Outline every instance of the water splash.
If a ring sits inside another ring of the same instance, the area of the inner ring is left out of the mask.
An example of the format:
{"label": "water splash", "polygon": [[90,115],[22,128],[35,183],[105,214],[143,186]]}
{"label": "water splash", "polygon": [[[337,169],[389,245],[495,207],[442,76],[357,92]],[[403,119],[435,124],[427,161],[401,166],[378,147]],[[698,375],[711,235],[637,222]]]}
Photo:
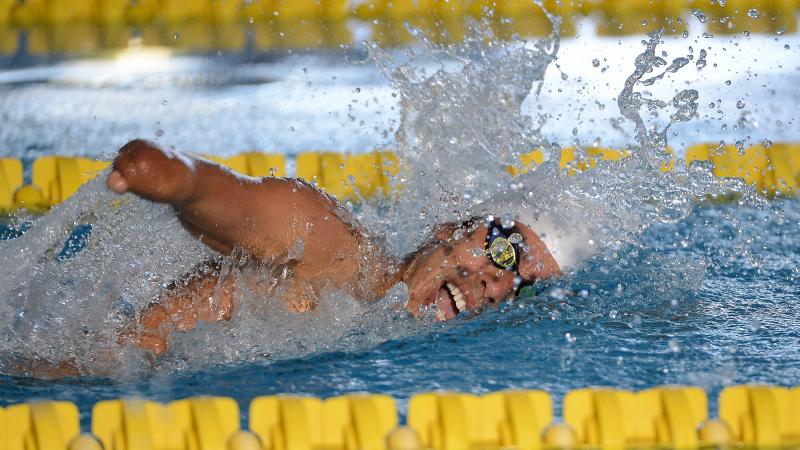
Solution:
{"label": "water splash", "polygon": [[[415,248],[436,223],[487,212],[486,200],[502,197],[573,224],[584,224],[607,258],[625,245],[638,245],[640,233],[654,223],[679,221],[694,208],[695,197],[728,190],[704,170],[661,172],[674,162],[667,150],[668,129],[695,116],[699,92],[685,89],[666,100],[651,97],[638,89],[652,86],[689,64],[689,57],[677,57],[668,65],[656,52],[660,36],[652,34],[617,100],[621,115],[634,125],[636,141],[629,146],[632,157],[586,170],[575,167],[572,177],[559,167],[560,147],[547,139],[547,118],[524,115],[523,104],[535,103],[547,69],[558,53],[558,38],[531,43],[522,41],[502,42],[480,28],[459,45],[439,48],[415,32],[420,44],[402,55],[371,47],[374,60],[390,78],[400,97],[402,112],[396,150],[405,164],[398,179],[398,199],[368,202],[356,211],[359,220],[386,237],[394,253],[402,254]],[[409,319],[401,307],[406,295],[401,285],[377,303],[368,306],[334,292],[326,292],[314,314],[292,314],[283,307],[278,294],[245,289],[239,311],[231,321],[202,325],[192,332],[175,334],[168,355],[152,364],[143,352],[118,342],[119,332],[171,282],[214,255],[182,229],[171,209],[128,196],[117,197],[104,190],[103,174],[72,198],[32,224],[24,236],[0,244],[0,267],[5,268],[7,281],[0,289],[0,370],[7,373],[25,372],[39,361],[51,365],[66,361],[88,374],[118,376],[153,370],[191,369],[242,360],[279,358],[329,350],[354,349],[417,332],[428,325]],[[91,223],[93,228],[87,247],[66,260],[55,257],[74,224]],[[505,167],[519,164],[520,155],[541,147],[548,159],[534,171],[513,178]],[[226,260],[228,269],[242,279],[234,261]],[[275,267],[263,267],[261,276],[272,277]],[[682,267],[659,260],[655,267]],[[577,158],[587,160],[585,149],[578,149]],[[649,75],[665,65],[661,74]],[[657,121],[665,112],[669,119]]]}
{"label": "water splash", "polygon": [[359,217],[375,227],[381,225],[396,238],[392,243],[396,253],[412,251],[437,223],[468,218],[472,207],[512,181],[506,167],[517,164],[522,153],[552,145],[535,126],[536,120],[522,112],[523,104],[533,92],[541,88],[546,70],[558,53],[559,41],[557,36],[530,44],[524,41],[504,42],[494,37],[489,26],[475,26],[463,43],[442,47],[433,44],[423,35],[415,31],[419,44],[412,57],[398,61],[395,55],[375,46],[370,48],[373,59],[390,79],[401,100],[401,123],[396,135],[397,152],[405,165],[398,183],[414,189],[399,188],[404,193],[379,215],[372,209]]}
{"label": "water splash", "polygon": [[[240,270],[235,257],[222,258],[223,269],[239,279],[245,279],[238,313],[231,322],[201,325],[191,333],[174,333],[168,354],[155,362],[147,353],[122,342],[123,331],[137,324],[140,313],[174,280],[179,279],[205,261],[221,259],[184,230],[170,207],[147,202],[130,195],[119,197],[104,188],[105,172],[85,186],[74,196],[34,222],[22,237],[0,242],[0,262],[5,274],[0,296],[4,301],[0,307],[0,372],[49,377],[78,370],[84,374],[118,377],[131,376],[153,371],[204,367],[213,363],[294,356],[310,352],[363,346],[409,332],[397,323],[405,296],[401,286],[393,290],[382,301],[369,305],[333,292],[322,292],[323,300],[313,314],[297,314],[287,311],[279,291],[258,290],[252,276],[280,280],[274,265]],[[92,232],[86,247],[66,259],[57,256],[73,225],[92,223]],[[366,322],[379,331],[370,334]]]}

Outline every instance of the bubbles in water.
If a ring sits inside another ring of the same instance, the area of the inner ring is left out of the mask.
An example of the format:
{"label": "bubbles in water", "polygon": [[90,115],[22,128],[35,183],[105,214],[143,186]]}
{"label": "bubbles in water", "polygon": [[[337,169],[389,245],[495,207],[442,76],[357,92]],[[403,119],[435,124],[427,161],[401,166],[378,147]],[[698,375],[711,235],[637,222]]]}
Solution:
{"label": "bubbles in water", "polygon": [[737,109],[743,109],[745,106],[745,102],[741,100],[738,100],[736,104]]}
{"label": "bubbles in water", "polygon": [[759,17],[759,13],[758,9],[752,8],[747,11],[748,18],[749,17],[753,19],[757,19]]}

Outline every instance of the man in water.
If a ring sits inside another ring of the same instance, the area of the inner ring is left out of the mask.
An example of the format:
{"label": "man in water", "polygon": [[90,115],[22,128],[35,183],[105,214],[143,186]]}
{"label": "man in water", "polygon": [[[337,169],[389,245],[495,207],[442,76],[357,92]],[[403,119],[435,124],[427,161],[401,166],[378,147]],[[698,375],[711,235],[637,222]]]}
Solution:
{"label": "man in water", "polygon": [[[322,290],[334,289],[361,301],[372,301],[383,297],[391,287],[401,282],[407,284],[409,295],[406,307],[412,315],[419,317],[427,310],[434,309],[436,320],[449,320],[461,312],[499,303],[514,296],[520,286],[560,274],[561,268],[551,252],[553,245],[526,225],[509,217],[479,217],[461,224],[448,223],[439,227],[429,242],[402,260],[396,260],[335,200],[302,180],[272,177],[254,178],[240,176],[219,165],[164,151],[147,142],[138,140],[129,143],[120,150],[107,181],[108,187],[118,193],[130,192],[150,201],[172,205],[186,229],[211,248],[225,255],[238,251],[251,264],[263,264],[281,268],[282,296],[290,310],[300,312],[314,310]],[[121,341],[134,343],[158,355],[166,351],[171,333],[191,330],[200,321],[210,322],[230,319],[236,310],[240,279],[221,273],[218,265],[212,264],[176,282],[142,312],[135,327],[122,334]]]}

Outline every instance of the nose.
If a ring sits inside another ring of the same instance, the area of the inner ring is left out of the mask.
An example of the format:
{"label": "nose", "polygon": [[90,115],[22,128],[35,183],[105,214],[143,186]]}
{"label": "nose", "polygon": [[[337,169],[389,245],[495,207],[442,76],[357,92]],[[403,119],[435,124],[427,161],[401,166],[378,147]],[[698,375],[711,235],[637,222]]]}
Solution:
{"label": "nose", "polygon": [[514,276],[512,272],[504,270],[492,266],[483,269],[478,275],[480,283],[483,287],[483,296],[485,302],[494,303],[498,303],[507,299],[513,292],[515,287]]}

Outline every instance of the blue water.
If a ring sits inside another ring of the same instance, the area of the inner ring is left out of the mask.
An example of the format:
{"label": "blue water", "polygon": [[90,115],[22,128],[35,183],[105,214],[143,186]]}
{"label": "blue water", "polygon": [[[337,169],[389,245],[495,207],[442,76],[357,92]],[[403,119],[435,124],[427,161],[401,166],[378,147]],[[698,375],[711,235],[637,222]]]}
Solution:
{"label": "blue water", "polygon": [[390,394],[400,401],[401,414],[409,397],[418,392],[442,389],[478,393],[511,388],[544,389],[554,394],[558,410],[561,396],[569,389],[597,385],[636,389],[672,383],[700,385],[711,393],[711,412],[716,410],[716,395],[724,385],[754,382],[791,385],[800,384],[800,226],[800,203],[776,200],[763,210],[729,204],[701,204],[688,218],[677,223],[652,225],[642,236],[642,245],[618,249],[596,258],[579,273],[538,287],[535,295],[473,317],[464,317],[401,340],[389,341],[364,351],[314,354],[298,359],[256,362],[197,371],[163,373],[127,380],[81,378],[50,381],[0,376],[0,404],[5,405],[37,399],[73,400],[81,409],[84,426],[88,426],[90,408],[96,401],[134,395],[164,401],[195,395],[218,395],[236,398],[245,414],[247,403],[256,396],[283,393],[307,394],[322,397],[357,391]]}
{"label": "blue water", "polygon": [[[599,254],[578,273],[536,286],[535,292],[495,310],[430,327],[418,326],[415,334],[356,351],[315,353],[292,359],[265,359],[227,365],[175,364],[171,367],[206,367],[201,370],[157,370],[114,379],[83,377],[50,381],[0,375],[0,406],[40,399],[70,400],[81,408],[83,429],[88,429],[91,407],[100,400],[136,396],[164,402],[195,395],[229,396],[239,401],[246,421],[247,404],[255,396],[288,393],[326,397],[357,391],[391,394],[399,401],[401,415],[413,393],[441,389],[480,393],[512,388],[544,389],[553,394],[558,412],[564,392],[594,384],[635,390],[668,383],[703,386],[711,396],[711,412],[721,387],[738,383],[800,384],[800,204],[795,200],[776,200],[758,210],[732,202],[702,204],[679,223],[653,225],[642,232],[639,245],[630,244]],[[255,149],[288,154],[315,149],[358,151],[396,147],[395,132],[402,115],[397,90],[375,65],[362,62],[363,55],[299,54],[237,63],[211,56],[187,56],[160,49],[129,49],[107,60],[93,59],[0,71],[1,156],[21,157],[29,168],[32,157],[56,153],[109,156],[129,138],[152,138],[164,146],[224,156]],[[785,106],[800,103],[798,34],[776,36],[736,35],[710,38],[693,31],[689,37],[665,36],[661,48],[673,57],[687,54],[690,46],[708,50],[708,68],[689,66],[667,89],[695,88],[700,92],[701,109],[692,122],[670,129],[670,142],[680,155],[685,146],[701,142],[798,142],[797,114]],[[578,38],[563,40],[557,70],[548,70],[541,93],[522,112],[546,111],[554,116],[542,125],[542,133],[555,143],[596,143],[620,149],[632,142],[632,124],[618,125],[617,98],[641,48],[641,36],[610,38],[579,31]],[[91,226],[77,224],[58,250],[59,267],[86,268],[74,262],[91,238]],[[150,228],[108,221],[95,232],[125,235],[120,241],[150,249],[151,241],[130,236]],[[91,263],[115,268],[123,257],[100,257],[117,242],[107,237],[110,246],[99,249]],[[28,225],[7,226],[0,216],[0,240],[17,239]],[[24,298],[58,300],[61,278],[55,278],[47,293]],[[34,280],[61,273],[49,267]],[[81,284],[72,294],[93,291]],[[119,220],[131,220],[132,208]],[[83,220],[69,215],[64,223]]]}

